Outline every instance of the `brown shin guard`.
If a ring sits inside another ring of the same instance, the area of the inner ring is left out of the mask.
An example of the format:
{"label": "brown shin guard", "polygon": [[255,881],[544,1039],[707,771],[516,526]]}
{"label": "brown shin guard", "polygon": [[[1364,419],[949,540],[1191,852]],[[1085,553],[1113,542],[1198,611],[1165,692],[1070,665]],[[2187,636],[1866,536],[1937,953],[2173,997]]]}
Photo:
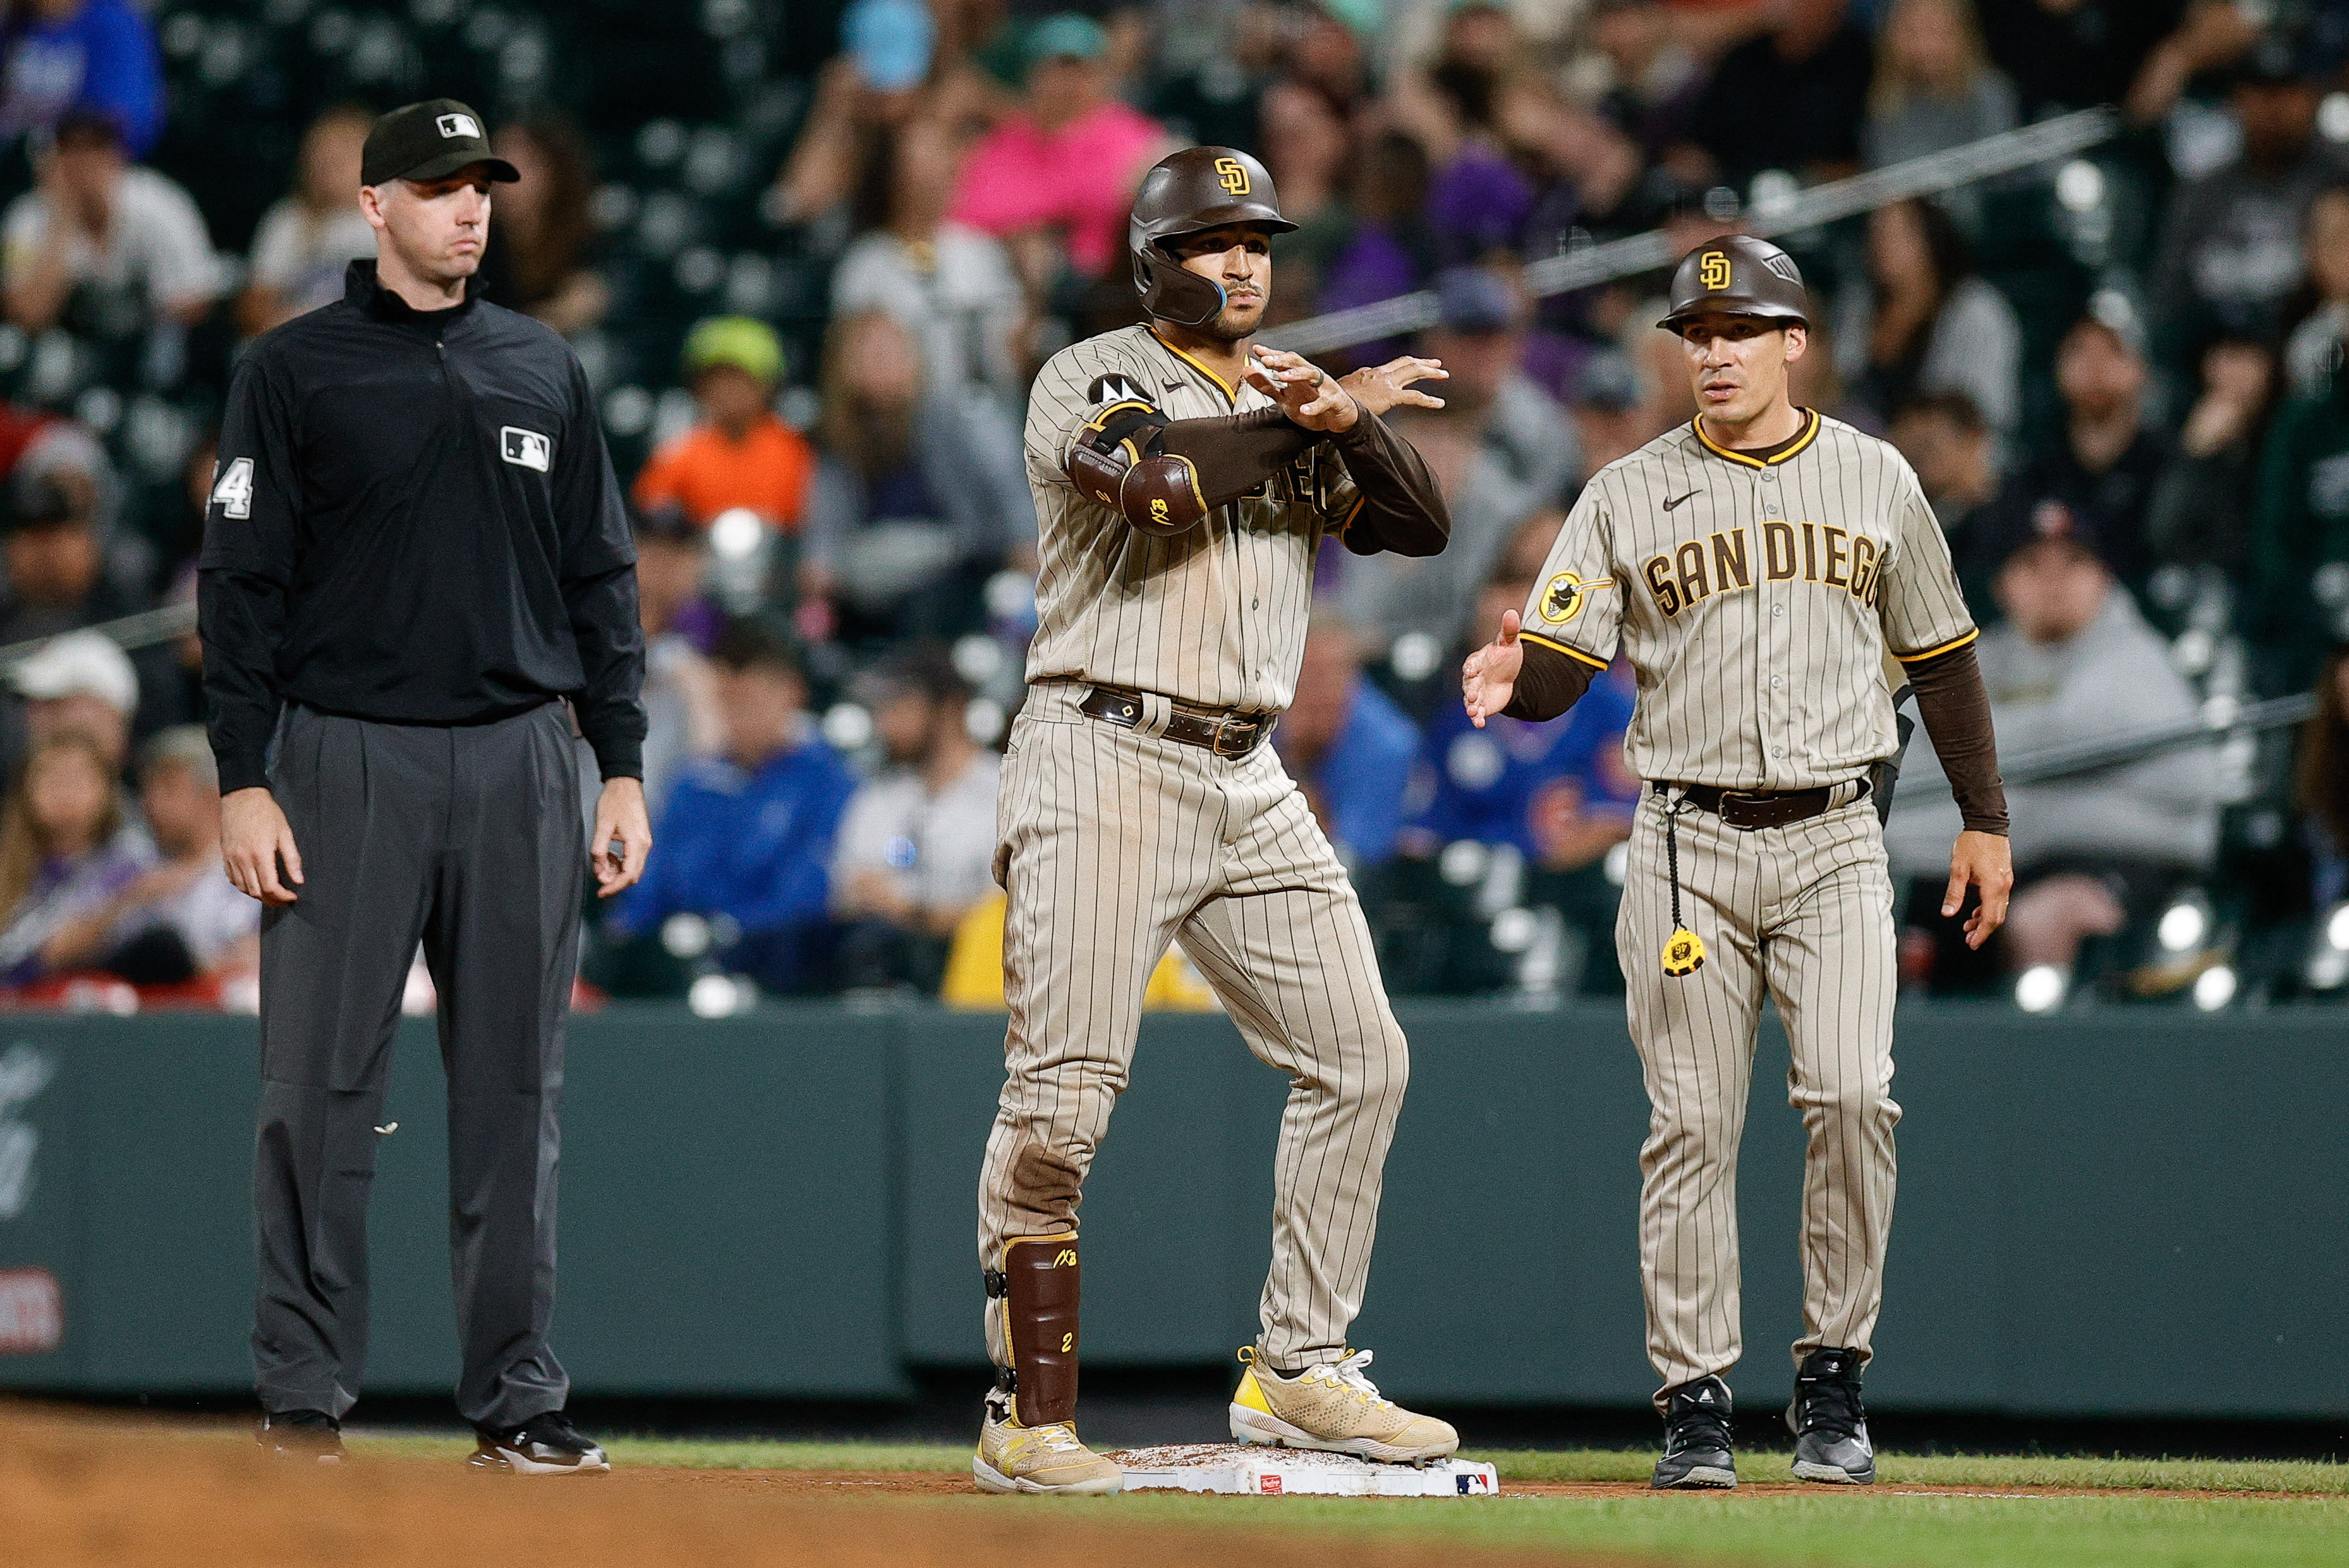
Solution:
{"label": "brown shin guard", "polygon": [[1078,1388],[1078,1336],[1080,1286],[1077,1236],[1072,1232],[1053,1236],[1013,1239],[1004,1244],[1001,1269],[1004,1341],[1011,1364],[1014,1416],[1020,1425],[1031,1428],[1072,1421]]}

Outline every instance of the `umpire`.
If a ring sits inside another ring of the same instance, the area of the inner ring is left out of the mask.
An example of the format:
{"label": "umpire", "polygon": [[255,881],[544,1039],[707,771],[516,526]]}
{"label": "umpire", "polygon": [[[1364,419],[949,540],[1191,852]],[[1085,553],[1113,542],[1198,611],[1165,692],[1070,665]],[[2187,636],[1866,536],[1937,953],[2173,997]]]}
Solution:
{"label": "umpire", "polygon": [[[360,1389],[368,1344],[366,1215],[402,991],[419,941],[438,992],[440,1042],[448,1075],[451,1266],[463,1362],[457,1405],[480,1436],[473,1466],[531,1475],[607,1469],[605,1457],[562,1416],[569,1381],[545,1341],[554,1295],[558,1096],[585,869],[607,898],[636,881],[651,842],[641,787],[643,650],[630,535],[584,370],[547,327],[468,295],[487,240],[492,182],[517,180],[464,104],[438,99],[383,115],[365,141],[359,205],[377,234],[378,260],[350,265],[344,298],[267,333],[243,360],[229,395],[201,560],[201,625],[228,876],[267,906],[262,932],[262,1086],[254,1167],[258,1279],[254,1344],[264,1449],[291,1457],[339,1459],[338,1423]],[[601,765],[591,856],[580,839],[573,714]]]}

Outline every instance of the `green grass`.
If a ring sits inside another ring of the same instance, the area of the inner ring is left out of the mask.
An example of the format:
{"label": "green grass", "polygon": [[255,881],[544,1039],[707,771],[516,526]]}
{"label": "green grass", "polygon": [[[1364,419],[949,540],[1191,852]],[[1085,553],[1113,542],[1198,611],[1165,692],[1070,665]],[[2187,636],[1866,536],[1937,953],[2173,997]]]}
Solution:
{"label": "green grass", "polygon": [[[1796,1494],[1680,1493],[1388,1503],[1297,1498],[1267,1504],[1253,1500],[1152,1495],[1104,1500],[1023,1500],[1010,1506],[1071,1510],[1069,1517],[1209,1528],[1365,1533],[1430,1543],[1430,1562],[1442,1562],[1444,1546],[1477,1546],[1708,1568],[2331,1568],[2349,1562],[2349,1467],[2316,1463],[1883,1455],[1875,1489],[1810,1489]],[[616,1464],[635,1468],[771,1469],[967,1473],[967,1446],[703,1441],[621,1437],[606,1444]],[[1653,1455],[1641,1450],[1481,1451],[1508,1480],[1644,1481]],[[460,1437],[360,1437],[350,1445],[361,1456],[453,1461],[471,1447]],[[2091,1497],[1902,1495],[1902,1484],[1965,1487],[1989,1493],[2020,1486],[2112,1489]],[[2145,1496],[2146,1490],[2294,1492],[2291,1500]],[[1742,1455],[1748,1480],[1784,1480],[1783,1453]],[[976,1495],[909,1501],[905,1506],[944,1508],[1008,1506]]]}
{"label": "green grass", "polygon": [[[2316,1462],[1886,1454],[1879,1458],[1879,1489],[1907,1485],[1994,1489],[2022,1487],[2276,1492],[2349,1497],[2349,1466]],[[968,1469],[970,1450],[967,1445],[718,1441],[619,1437],[605,1444],[616,1463],[628,1466],[734,1469],[781,1469],[959,1473]],[[1495,1463],[1505,1481],[1645,1481],[1654,1459],[1648,1450],[1583,1449],[1579,1450],[1473,1450],[1467,1457]],[[452,1459],[470,1450],[470,1441],[458,1437],[357,1437],[351,1446],[362,1455]],[[1784,1454],[1760,1451],[1741,1454],[1742,1473],[1750,1480],[1785,1480]]]}

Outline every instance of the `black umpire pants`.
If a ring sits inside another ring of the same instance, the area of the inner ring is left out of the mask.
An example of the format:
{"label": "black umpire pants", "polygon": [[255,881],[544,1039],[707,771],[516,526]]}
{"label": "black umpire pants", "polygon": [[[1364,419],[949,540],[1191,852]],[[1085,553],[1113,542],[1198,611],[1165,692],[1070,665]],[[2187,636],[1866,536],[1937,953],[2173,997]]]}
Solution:
{"label": "black umpire pants", "polygon": [[294,831],[305,877],[295,903],[267,911],[262,931],[262,1090],[254,1170],[258,1274],[254,1345],[260,1402],[271,1413],[310,1407],[342,1417],[361,1388],[368,1345],[367,1213],[400,1000],[419,940],[438,990],[440,1042],[448,1080],[451,1263],[463,1367],[456,1402],[469,1422],[508,1427],[564,1406],[569,1380],[545,1343],[554,1294],[559,1092],[585,866],[574,745],[564,707],[554,702],[514,718],[461,727],[386,724],[288,707],[277,731],[271,786]]}

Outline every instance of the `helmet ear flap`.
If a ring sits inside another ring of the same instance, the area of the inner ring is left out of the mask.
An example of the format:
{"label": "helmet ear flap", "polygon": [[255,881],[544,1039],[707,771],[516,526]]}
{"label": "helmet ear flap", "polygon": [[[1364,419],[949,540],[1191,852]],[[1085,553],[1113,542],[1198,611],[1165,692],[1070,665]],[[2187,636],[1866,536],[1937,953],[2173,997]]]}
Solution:
{"label": "helmet ear flap", "polygon": [[1134,254],[1134,281],[1144,308],[1150,317],[1186,327],[1200,327],[1214,320],[1227,303],[1223,286],[1167,259],[1153,246],[1146,246]]}

